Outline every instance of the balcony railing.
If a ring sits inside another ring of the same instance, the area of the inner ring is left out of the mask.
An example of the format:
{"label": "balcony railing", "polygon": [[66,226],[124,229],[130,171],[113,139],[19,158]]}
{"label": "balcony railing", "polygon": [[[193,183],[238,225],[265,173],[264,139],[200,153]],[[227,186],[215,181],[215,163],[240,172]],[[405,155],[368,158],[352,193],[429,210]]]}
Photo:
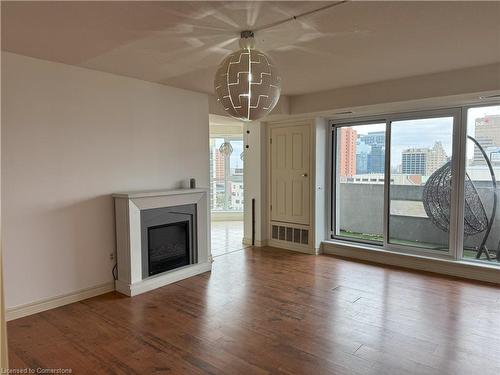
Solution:
{"label": "balcony railing", "polygon": [[[422,202],[422,193],[425,186],[397,185],[390,185],[391,194],[390,215],[389,219],[390,237],[398,238],[390,241],[404,245],[410,245],[418,243],[418,247],[436,250],[448,250],[448,240],[449,234],[435,226],[425,213]],[[377,241],[383,241],[383,215],[384,205],[382,200],[373,198],[383,196],[384,190],[384,184],[340,183],[339,215],[340,235],[354,239]],[[493,199],[491,184],[479,181],[474,183],[485,209],[488,214],[492,211]],[[484,233],[482,232],[472,236],[464,237],[464,258],[475,258]],[[500,246],[500,221],[498,217],[493,223],[493,227],[486,243],[493,259]]]}

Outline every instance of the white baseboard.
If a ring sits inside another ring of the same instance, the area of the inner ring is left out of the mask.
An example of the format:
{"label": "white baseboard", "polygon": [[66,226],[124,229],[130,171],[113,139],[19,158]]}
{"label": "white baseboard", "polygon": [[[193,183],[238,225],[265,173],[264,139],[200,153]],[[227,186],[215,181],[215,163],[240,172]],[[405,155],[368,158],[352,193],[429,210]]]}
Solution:
{"label": "white baseboard", "polygon": [[268,245],[272,247],[280,248],[293,251],[304,253],[306,254],[317,255],[316,249],[307,247],[308,246],[297,244],[292,242],[282,241],[271,239],[269,240],[268,241]]}
{"label": "white baseboard", "polygon": [[6,320],[8,321],[16,319],[65,305],[76,302],[109,292],[114,291],[114,285],[113,281],[108,283],[102,284],[94,287],[82,289],[75,292],[61,295],[44,299],[34,302],[9,308],[6,309]]}
{"label": "white baseboard", "polygon": [[[263,241],[256,240],[254,246],[257,247],[263,247],[267,246],[268,241],[266,240],[261,240]],[[248,246],[252,246],[252,242],[251,238],[245,237],[244,237],[242,242],[243,244]]]}
{"label": "white baseboard", "polygon": [[206,272],[211,271],[212,262],[205,262],[207,263],[196,264],[188,266],[182,269],[176,269],[175,272],[162,274],[157,276],[155,276],[139,281],[132,284],[128,284],[118,280],[114,283],[117,291],[128,296],[133,296],[150,291],[157,288],[191,277]]}
{"label": "white baseboard", "polygon": [[451,276],[500,284],[500,267],[461,261],[453,261],[422,256],[396,253],[381,249],[364,248],[361,246],[356,246],[327,242],[322,242],[322,253],[335,255],[376,263],[389,265],[447,275]]}

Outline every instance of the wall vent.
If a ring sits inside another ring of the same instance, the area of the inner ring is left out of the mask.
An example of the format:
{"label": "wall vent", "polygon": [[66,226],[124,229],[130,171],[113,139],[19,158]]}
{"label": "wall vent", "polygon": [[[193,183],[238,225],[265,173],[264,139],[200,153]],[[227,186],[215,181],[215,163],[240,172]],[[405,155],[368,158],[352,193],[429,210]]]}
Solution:
{"label": "wall vent", "polygon": [[308,234],[309,231],[306,229],[302,229],[282,226],[272,225],[272,238],[277,240],[290,242],[307,245],[309,243]]}

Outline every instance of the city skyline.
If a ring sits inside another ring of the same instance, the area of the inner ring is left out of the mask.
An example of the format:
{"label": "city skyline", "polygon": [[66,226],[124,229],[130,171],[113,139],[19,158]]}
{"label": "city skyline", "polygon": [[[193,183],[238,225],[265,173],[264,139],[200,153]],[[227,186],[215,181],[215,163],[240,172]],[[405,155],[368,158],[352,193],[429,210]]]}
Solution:
{"label": "city skyline", "polygon": [[[241,159],[241,154],[243,150],[243,139],[229,139],[221,137],[210,137],[210,174],[211,196],[211,209],[217,211],[233,211],[242,212],[244,201],[243,194],[244,189],[243,182],[243,162]],[[230,141],[233,150],[229,158],[229,162],[226,166],[228,159],[220,152],[219,147],[226,141]]]}
{"label": "city skyline", "polygon": [[[498,154],[500,149],[500,115],[487,115],[475,119],[474,126],[475,131],[474,135],[474,139],[480,143],[487,154],[492,154],[490,153]],[[470,165],[485,165],[486,162],[480,150],[476,147],[473,148],[473,154],[467,156]],[[489,156],[492,162],[497,162],[496,159]]]}
{"label": "city skyline", "polygon": [[[233,147],[233,151],[230,157],[230,163],[231,167],[229,167],[233,170],[236,168],[242,168],[243,166],[243,161],[242,161],[240,156],[243,151],[243,140],[231,139],[229,141]],[[214,140],[215,148],[219,148],[225,140],[224,138],[211,138]]]}
{"label": "city skyline", "polygon": [[[392,122],[391,135],[391,148],[390,152],[391,156],[391,169],[398,170],[402,165],[402,156],[405,150],[413,148],[431,149],[436,142],[440,142],[447,156],[451,158],[452,152],[452,140],[453,118],[449,117],[436,118],[398,121]],[[358,125],[341,128],[342,130],[350,129],[356,132],[358,141],[364,136],[375,133],[385,132],[386,126],[385,122],[366,125]]]}

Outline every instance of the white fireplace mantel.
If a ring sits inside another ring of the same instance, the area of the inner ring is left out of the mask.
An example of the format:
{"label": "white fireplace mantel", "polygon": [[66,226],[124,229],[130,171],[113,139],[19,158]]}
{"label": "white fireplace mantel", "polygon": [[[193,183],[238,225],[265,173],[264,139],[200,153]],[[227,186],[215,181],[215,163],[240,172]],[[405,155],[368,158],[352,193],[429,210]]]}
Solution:
{"label": "white fireplace mantel", "polygon": [[[117,237],[117,264],[118,278],[115,283],[115,290],[128,296],[132,296],[211,270],[212,257],[210,251],[209,224],[208,189],[198,188],[194,189],[167,190],[126,192],[113,194],[115,201],[116,233]],[[197,263],[189,265],[146,278],[142,276],[141,237],[141,210],[182,205],[196,204],[197,222]]]}

